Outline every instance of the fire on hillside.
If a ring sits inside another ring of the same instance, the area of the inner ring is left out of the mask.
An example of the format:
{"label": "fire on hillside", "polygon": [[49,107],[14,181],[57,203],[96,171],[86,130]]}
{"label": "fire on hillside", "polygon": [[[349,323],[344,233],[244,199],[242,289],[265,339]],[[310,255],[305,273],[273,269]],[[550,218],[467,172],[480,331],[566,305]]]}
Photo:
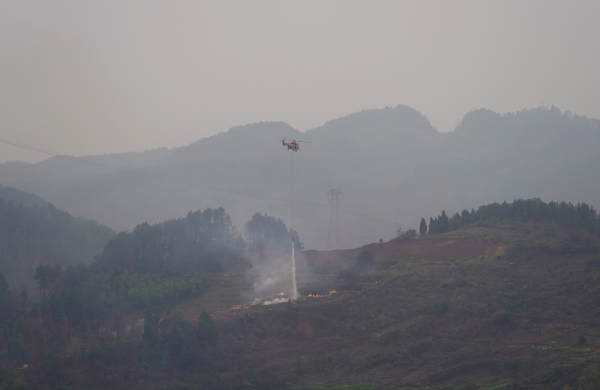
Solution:
{"label": "fire on hillside", "polygon": [[329,291],[329,294],[308,294],[307,297],[310,298],[322,298],[330,296],[336,293],[336,290],[333,290]]}

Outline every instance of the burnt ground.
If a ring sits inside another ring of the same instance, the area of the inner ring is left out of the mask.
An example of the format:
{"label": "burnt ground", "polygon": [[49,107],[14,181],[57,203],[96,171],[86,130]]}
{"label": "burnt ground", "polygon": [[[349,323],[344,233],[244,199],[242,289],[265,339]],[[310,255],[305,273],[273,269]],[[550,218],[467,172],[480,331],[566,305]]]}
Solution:
{"label": "burnt ground", "polygon": [[[600,265],[600,254],[596,251],[572,253],[565,250],[565,243],[579,240],[571,231],[549,231],[544,224],[517,224],[503,227],[474,227],[431,238],[374,244],[351,250],[323,252],[309,251],[298,253],[299,274],[308,289],[297,302],[266,306],[249,306],[234,310],[229,309],[236,289],[240,292],[251,283],[244,278],[244,271],[223,278],[222,283],[210,288],[229,292],[218,310],[218,292],[202,303],[210,306],[221,333],[220,383],[227,388],[236,388],[248,380],[258,389],[266,389],[280,377],[293,378],[296,385],[306,389],[321,389],[350,384],[384,389],[413,388],[449,389],[453,388],[472,389],[520,388],[561,389],[565,386],[574,386],[583,367],[600,364]],[[372,251],[377,266],[363,274],[348,274],[362,250]],[[286,260],[286,255],[263,253],[248,255],[245,260],[247,268],[253,261],[264,262]],[[346,288],[320,298],[306,298],[308,291],[323,294],[342,279]]]}

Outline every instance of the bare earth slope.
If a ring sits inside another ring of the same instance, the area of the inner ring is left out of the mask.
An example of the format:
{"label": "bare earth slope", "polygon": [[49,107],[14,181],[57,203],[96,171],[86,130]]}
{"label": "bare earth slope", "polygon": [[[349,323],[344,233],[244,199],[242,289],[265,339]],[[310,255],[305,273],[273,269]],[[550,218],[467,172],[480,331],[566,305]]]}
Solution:
{"label": "bare earth slope", "polygon": [[[336,284],[344,288],[320,298],[301,297],[296,303],[227,309],[232,300],[226,297],[219,306],[219,289],[231,291],[233,284],[238,286],[240,304],[246,300],[241,290],[253,284],[240,274],[227,276],[231,284],[215,284],[212,303],[201,302],[222,315],[215,316],[220,328],[223,363],[228,369],[219,378],[224,387],[235,388],[248,379],[259,389],[266,389],[279,378],[292,374],[297,385],[313,389],[348,384],[388,389],[406,388],[460,389],[531,388],[561,389],[564,385],[573,386],[583,367],[600,363],[600,245],[597,239],[543,223],[516,223],[511,225],[488,227],[471,227],[431,238],[369,245],[354,250],[326,252],[308,251],[299,253],[299,273],[304,281]],[[376,266],[366,274],[349,272],[363,249],[373,252]],[[588,250],[571,252],[565,244],[579,239],[589,240]],[[275,261],[276,255],[253,254],[246,257],[246,263]],[[194,305],[190,302],[185,305],[189,311]]]}

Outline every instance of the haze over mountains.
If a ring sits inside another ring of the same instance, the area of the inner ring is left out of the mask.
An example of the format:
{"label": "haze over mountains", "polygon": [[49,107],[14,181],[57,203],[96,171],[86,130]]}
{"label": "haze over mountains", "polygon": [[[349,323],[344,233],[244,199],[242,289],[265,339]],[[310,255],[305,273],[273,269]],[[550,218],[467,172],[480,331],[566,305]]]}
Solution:
{"label": "haze over mountains", "polygon": [[183,216],[191,210],[223,206],[239,229],[257,211],[281,218],[291,226],[291,182],[292,154],[280,145],[280,136],[313,142],[301,145],[302,151],[294,154],[294,226],[308,249],[325,249],[328,245],[329,210],[325,192],[340,185],[344,192],[341,219],[341,247],[348,248],[392,237],[398,227],[417,228],[420,218],[435,215],[442,209],[451,214],[487,203],[522,198],[540,197],[545,201],[556,200],[587,203],[597,207],[600,203],[600,182],[597,171],[600,161],[600,120],[577,116],[554,107],[532,109],[503,115],[483,109],[468,113],[453,133],[438,132],[421,113],[409,107],[401,106],[363,111],[340,118],[303,133],[282,122],[261,122],[237,127],[177,149],[162,148],[144,152],[84,157],[97,163],[132,170],[136,175],[54,157],[36,164],[13,162],[0,164],[0,184],[35,193],[69,213],[94,219],[115,229],[129,229],[144,221],[152,223]]}

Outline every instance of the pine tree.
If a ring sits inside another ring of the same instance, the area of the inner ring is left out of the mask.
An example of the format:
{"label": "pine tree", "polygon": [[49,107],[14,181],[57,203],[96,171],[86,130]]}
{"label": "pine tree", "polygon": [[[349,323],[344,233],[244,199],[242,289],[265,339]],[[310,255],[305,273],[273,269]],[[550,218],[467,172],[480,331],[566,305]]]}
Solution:
{"label": "pine tree", "polygon": [[172,363],[168,353],[165,351],[161,360],[161,364],[162,368],[165,372],[170,372],[172,369]]}
{"label": "pine tree", "polygon": [[427,233],[427,226],[426,222],[424,218],[422,218],[420,224],[419,231],[421,235],[423,235]]}
{"label": "pine tree", "polygon": [[154,325],[152,322],[152,314],[148,313],[146,316],[144,323],[144,333],[142,337],[142,348],[141,353],[142,361],[152,364],[160,364],[163,356],[163,351],[161,351],[161,347],[159,337]]}
{"label": "pine tree", "polygon": [[200,316],[198,326],[198,338],[201,344],[207,343],[211,345],[215,345],[217,343],[219,335],[217,326],[213,323],[212,319],[209,313],[203,310]]}
{"label": "pine tree", "polygon": [[462,224],[466,224],[470,223],[471,220],[471,216],[468,210],[464,209],[461,214],[461,219]]}
{"label": "pine tree", "polygon": [[446,211],[442,211],[442,214],[440,218],[439,219],[439,232],[442,233],[449,231],[449,220],[445,212]]}
{"label": "pine tree", "polygon": [[179,354],[178,359],[178,365],[182,368],[187,370],[194,371],[199,364],[200,363],[201,353],[198,341],[195,335],[185,334],[183,347]]}

